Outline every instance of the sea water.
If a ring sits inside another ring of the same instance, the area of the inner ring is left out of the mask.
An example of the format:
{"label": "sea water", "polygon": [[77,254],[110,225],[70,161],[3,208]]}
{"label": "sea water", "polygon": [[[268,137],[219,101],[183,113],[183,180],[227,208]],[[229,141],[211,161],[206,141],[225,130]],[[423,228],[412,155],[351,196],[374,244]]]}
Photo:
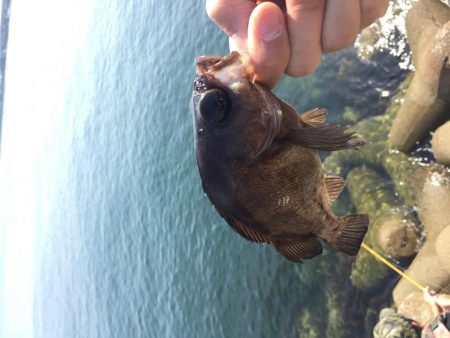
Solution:
{"label": "sea water", "polygon": [[[194,58],[202,54],[223,54],[228,52],[226,38],[207,18],[202,1],[172,1],[52,0],[41,2],[23,0],[12,3],[6,77],[5,102],[1,150],[1,276],[0,335],[6,337],[296,337],[296,318],[306,297],[293,264],[286,261],[268,246],[252,244],[239,237],[217,214],[202,191],[194,158],[192,122],[189,106],[194,71]],[[310,108],[322,100],[316,92],[323,83],[313,77],[300,83],[296,90],[285,81],[278,93],[302,108]],[[331,110],[345,107],[345,100],[355,99],[355,92],[347,89],[347,94],[325,95],[334,99],[323,104]],[[339,63],[339,57],[330,56],[324,63],[331,68]],[[369,95],[364,79],[354,87]],[[330,83],[328,93],[338,90]],[[341,87],[342,79],[336,79],[336,87]],[[362,98],[361,108],[368,103]]]}

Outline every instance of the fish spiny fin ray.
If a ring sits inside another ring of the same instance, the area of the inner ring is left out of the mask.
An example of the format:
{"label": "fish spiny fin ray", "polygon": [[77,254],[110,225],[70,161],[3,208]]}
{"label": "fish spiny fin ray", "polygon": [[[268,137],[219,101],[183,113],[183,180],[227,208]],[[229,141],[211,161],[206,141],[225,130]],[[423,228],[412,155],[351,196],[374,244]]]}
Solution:
{"label": "fish spiny fin ray", "polygon": [[309,126],[314,127],[318,127],[324,125],[326,117],[328,113],[326,109],[324,109],[314,108],[304,113],[299,116],[299,119]]}
{"label": "fish spiny fin ray", "polygon": [[272,241],[272,244],[279,253],[287,259],[294,262],[302,262],[303,260],[312,258],[322,253],[322,246],[319,240],[315,237],[311,236],[303,239],[295,240],[280,240]]}
{"label": "fish spiny fin ray", "polygon": [[369,217],[365,214],[357,214],[353,215],[349,215],[341,218],[341,224],[338,230],[339,232],[336,243],[336,248],[347,254],[352,256],[356,256],[360,248],[362,242],[367,231],[368,226],[369,222]]}
{"label": "fish spiny fin ray", "polygon": [[346,182],[345,181],[342,177],[338,176],[329,175],[325,175],[324,179],[325,183],[325,187],[327,192],[329,205],[332,205],[342,191],[344,187]]}

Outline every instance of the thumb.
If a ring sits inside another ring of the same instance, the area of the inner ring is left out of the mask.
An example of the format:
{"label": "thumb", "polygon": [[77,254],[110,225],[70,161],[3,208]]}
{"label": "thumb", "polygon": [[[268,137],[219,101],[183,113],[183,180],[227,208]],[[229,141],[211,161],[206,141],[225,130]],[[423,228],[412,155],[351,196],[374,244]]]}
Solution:
{"label": "thumb", "polygon": [[248,31],[248,51],[255,68],[256,80],[270,88],[274,87],[281,78],[288,63],[290,52],[287,32],[284,15],[279,7],[271,2],[263,2],[254,9],[250,17]]}

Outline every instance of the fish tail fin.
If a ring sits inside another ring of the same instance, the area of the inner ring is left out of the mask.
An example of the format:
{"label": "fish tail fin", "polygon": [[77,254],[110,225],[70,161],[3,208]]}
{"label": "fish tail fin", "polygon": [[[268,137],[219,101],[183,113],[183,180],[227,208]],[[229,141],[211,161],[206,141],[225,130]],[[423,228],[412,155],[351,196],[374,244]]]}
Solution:
{"label": "fish tail fin", "polygon": [[369,219],[368,215],[364,214],[356,214],[354,215],[350,215],[340,218],[341,222],[340,226],[338,230],[339,234],[336,240],[335,248],[343,252],[348,255],[352,256],[356,256],[360,248],[361,244],[368,229]]}

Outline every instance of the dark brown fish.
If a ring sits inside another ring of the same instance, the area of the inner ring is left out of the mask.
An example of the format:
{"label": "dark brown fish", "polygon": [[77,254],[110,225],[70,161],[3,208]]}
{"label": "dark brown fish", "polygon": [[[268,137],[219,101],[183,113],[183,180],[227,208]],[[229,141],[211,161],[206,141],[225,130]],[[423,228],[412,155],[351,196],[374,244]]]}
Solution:
{"label": "dark brown fish", "polygon": [[325,124],[326,109],[314,109],[300,115],[290,106],[261,85],[253,82],[254,75],[250,65],[240,54],[234,52],[225,57],[208,56],[197,58],[197,76],[194,82],[192,101],[195,135],[196,157],[204,191],[219,213],[235,231],[247,240],[272,244],[279,253],[291,261],[300,262],[322,253],[320,238],[337,250],[356,256],[368,226],[368,216],[362,214],[339,217],[334,214],[330,207],[346,183],[342,177],[323,175],[318,150],[333,150],[356,148],[365,142],[355,138],[355,134],[339,126]]}

